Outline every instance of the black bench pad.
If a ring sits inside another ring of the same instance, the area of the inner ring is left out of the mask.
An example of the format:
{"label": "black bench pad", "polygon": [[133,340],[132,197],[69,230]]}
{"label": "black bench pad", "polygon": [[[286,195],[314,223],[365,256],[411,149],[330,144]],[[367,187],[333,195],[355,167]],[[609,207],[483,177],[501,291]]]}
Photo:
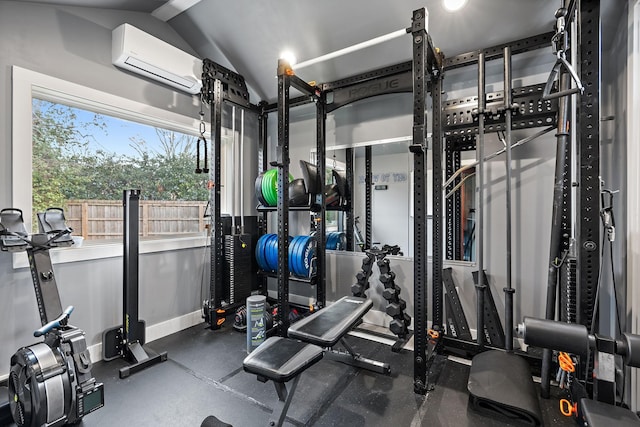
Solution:
{"label": "black bench pad", "polygon": [[288,337],[297,339],[323,347],[332,347],[350,330],[359,322],[366,312],[370,310],[373,304],[369,299],[350,296],[346,296],[313,314],[293,324],[288,330]]}
{"label": "black bench pad", "polygon": [[323,358],[323,349],[314,345],[294,340],[278,337],[270,337],[244,359],[243,366],[245,371],[251,373],[261,376],[273,381],[284,383],[295,377],[300,373],[318,361]]}

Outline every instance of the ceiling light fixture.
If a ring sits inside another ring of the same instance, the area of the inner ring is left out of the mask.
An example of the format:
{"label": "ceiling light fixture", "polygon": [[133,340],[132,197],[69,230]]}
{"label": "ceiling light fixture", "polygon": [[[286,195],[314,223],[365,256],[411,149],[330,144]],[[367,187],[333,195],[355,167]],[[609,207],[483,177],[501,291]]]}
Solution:
{"label": "ceiling light fixture", "polygon": [[466,5],[467,1],[468,0],[443,0],[443,5],[446,10],[452,12],[457,11],[461,9]]}
{"label": "ceiling light fixture", "polygon": [[284,50],[286,51],[282,51],[279,57],[279,59],[283,59],[287,61],[292,68],[297,62],[297,61],[296,57],[293,52],[289,50]]}

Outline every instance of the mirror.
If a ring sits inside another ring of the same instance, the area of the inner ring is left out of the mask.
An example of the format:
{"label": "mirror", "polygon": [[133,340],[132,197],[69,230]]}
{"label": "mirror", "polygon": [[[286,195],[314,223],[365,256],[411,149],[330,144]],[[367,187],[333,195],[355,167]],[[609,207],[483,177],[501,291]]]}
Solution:
{"label": "mirror", "polygon": [[[411,140],[408,136],[358,144],[327,146],[326,156],[327,178],[331,179],[331,169],[346,170],[348,148],[352,148],[354,175],[353,180],[352,199],[355,220],[354,231],[355,251],[361,250],[357,244],[365,241],[366,221],[366,175],[367,149],[371,154],[371,240],[373,247],[383,248],[384,244],[394,248],[399,256],[410,257],[414,256],[413,185],[413,158],[409,151]],[[466,165],[473,162],[473,152],[468,152],[461,162],[464,169],[456,180],[443,193],[444,197],[450,199],[453,206],[457,206],[456,224],[459,228],[457,248],[452,259],[460,261],[473,261],[475,250],[475,167]],[[346,215],[341,212],[328,211],[326,215],[327,231],[346,231]],[[428,227],[431,227],[432,206],[431,201],[432,175],[429,169],[427,178],[428,198]],[[446,240],[446,215],[443,221],[443,233]],[[311,161],[315,163],[315,152],[312,152]],[[432,253],[430,246],[428,256]]]}

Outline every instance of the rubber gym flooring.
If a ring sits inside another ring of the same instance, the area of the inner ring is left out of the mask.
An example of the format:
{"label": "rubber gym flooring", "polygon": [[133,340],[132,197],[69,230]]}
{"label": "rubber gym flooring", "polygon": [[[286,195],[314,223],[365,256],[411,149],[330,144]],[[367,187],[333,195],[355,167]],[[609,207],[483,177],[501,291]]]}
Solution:
{"label": "rubber gym flooring", "polygon": [[[245,335],[227,326],[217,332],[209,330],[202,324],[147,344],[150,349],[168,352],[168,360],[123,379],[118,378],[118,369],[127,364],[122,360],[95,363],[93,372],[95,377],[105,385],[105,406],[84,418],[82,426],[198,426],[210,414],[236,427],[265,426],[277,397],[273,382],[261,383],[252,375],[242,371],[242,362],[246,354]],[[387,345],[349,335],[348,340],[356,351],[364,356],[391,363],[392,374],[388,377],[324,359],[303,373],[287,416],[286,426],[395,426],[516,426],[520,425],[481,415],[469,408],[466,388],[469,366],[442,357],[437,365],[442,369],[434,388],[426,397],[413,394],[413,363],[412,352],[393,353]],[[573,420],[562,416],[558,409],[558,399],[541,400],[545,425],[575,425]]]}

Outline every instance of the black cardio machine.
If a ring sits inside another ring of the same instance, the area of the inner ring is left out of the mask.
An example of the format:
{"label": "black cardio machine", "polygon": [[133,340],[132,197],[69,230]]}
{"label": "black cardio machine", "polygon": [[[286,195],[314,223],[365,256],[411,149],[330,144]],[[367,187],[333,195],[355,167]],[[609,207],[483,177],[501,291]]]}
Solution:
{"label": "black cardio machine", "polygon": [[62,209],[52,208],[38,215],[39,233],[30,236],[25,229],[22,210],[12,208],[0,210],[0,250],[10,252],[26,251],[28,258],[38,306],[42,327],[34,332],[35,337],[44,337],[44,342],[21,348],[12,356],[8,384],[10,412],[13,420],[19,427],[26,426],[30,427],[41,426],[53,427],[80,422],[84,416],[104,406],[103,384],[96,381],[91,372],[92,364],[83,331],[67,323],[74,307],[70,306],[63,311],[49,253],[50,248],[69,246],[73,244],[71,229],[67,227]]}

